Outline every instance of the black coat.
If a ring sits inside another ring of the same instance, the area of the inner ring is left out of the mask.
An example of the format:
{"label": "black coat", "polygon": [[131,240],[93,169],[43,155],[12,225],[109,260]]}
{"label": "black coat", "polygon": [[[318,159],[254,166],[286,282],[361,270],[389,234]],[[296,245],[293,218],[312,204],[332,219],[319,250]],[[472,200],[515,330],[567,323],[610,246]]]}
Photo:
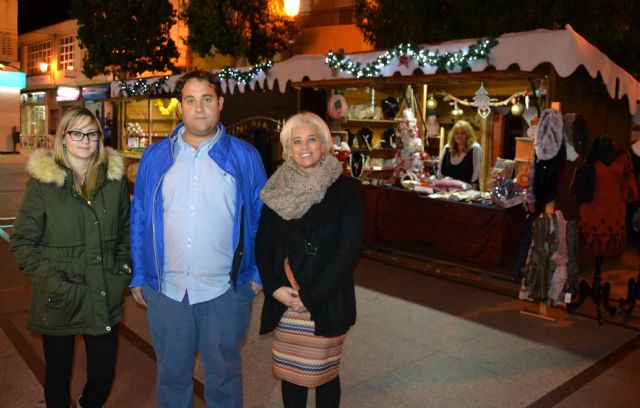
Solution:
{"label": "black coat", "polygon": [[264,289],[265,299],[261,319],[260,333],[265,334],[275,329],[286,307],[272,296],[273,292],[283,286],[290,286],[284,271],[284,260],[287,256],[300,288],[299,295],[315,323],[315,335],[331,337],[343,334],[355,323],[356,309],[353,273],[353,266],[358,257],[362,238],[364,214],[359,181],[341,175],[328,189],[322,201],[312,206],[302,218],[286,221],[268,207],[264,207],[256,241],[256,259]]}

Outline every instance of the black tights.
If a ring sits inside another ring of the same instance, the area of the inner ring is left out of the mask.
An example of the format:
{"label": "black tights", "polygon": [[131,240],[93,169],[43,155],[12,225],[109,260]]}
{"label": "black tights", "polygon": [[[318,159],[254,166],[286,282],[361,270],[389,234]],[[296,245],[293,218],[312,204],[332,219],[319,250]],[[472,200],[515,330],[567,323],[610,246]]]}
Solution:
{"label": "black tights", "polygon": [[[84,337],[87,359],[87,381],[83,389],[81,406],[87,408],[102,407],[108,396],[114,378],[117,338],[115,325],[112,332],[108,334],[96,336],[85,335]],[[45,382],[44,387],[46,406],[50,408],[68,408],[70,400],[70,387],[72,372],[72,366],[74,350],[75,336],[56,336],[42,335],[46,365]]]}
{"label": "black tights", "polygon": [[[341,394],[340,380],[338,375],[335,379],[316,387],[316,408],[335,408],[339,407]],[[302,408],[306,407],[308,391],[309,387],[300,386],[283,380],[281,384],[284,408]]]}

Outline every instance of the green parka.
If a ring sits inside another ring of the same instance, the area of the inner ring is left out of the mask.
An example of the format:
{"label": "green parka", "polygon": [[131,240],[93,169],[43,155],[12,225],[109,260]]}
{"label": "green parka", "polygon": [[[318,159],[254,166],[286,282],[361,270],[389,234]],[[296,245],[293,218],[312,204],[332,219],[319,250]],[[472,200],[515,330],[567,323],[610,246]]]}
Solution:
{"label": "green parka", "polygon": [[26,166],[30,176],[10,240],[10,248],[19,266],[32,283],[28,327],[32,331],[48,335],[69,335],[78,334],[99,335],[111,332],[113,326],[121,320],[124,292],[130,280],[130,275],[121,272],[122,264],[130,264],[129,223],[130,199],[127,182],[124,177],[124,164],[121,156],[109,148],[109,166],[101,168],[95,191],[88,201],[74,192],[72,172],[56,164],[51,153],[45,150],[34,150]]}

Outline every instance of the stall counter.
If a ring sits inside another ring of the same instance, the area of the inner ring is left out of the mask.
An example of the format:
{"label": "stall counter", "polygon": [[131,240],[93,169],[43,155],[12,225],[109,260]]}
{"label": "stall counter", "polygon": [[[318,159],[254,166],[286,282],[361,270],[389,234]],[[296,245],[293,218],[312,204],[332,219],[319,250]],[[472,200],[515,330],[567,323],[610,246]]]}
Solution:
{"label": "stall counter", "polygon": [[365,229],[363,243],[369,245],[389,243],[399,244],[404,243],[430,246],[443,253],[457,259],[487,264],[504,266],[515,254],[517,246],[523,235],[526,221],[524,208],[520,206],[504,208],[479,204],[432,199],[404,189],[369,186],[363,186],[363,198],[365,210]]}

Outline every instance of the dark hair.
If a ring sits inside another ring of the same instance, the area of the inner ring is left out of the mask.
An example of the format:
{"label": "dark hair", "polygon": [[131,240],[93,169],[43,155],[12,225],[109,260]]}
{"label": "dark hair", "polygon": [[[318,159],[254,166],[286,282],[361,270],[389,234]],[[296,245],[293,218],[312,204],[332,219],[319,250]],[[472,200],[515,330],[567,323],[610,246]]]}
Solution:
{"label": "dark hair", "polygon": [[197,70],[188,73],[179,78],[176,84],[175,91],[177,95],[178,100],[182,102],[182,92],[183,88],[187,81],[192,79],[196,79],[200,81],[205,81],[209,83],[214,88],[217,97],[223,96],[220,85],[220,80],[218,75],[208,71]]}

